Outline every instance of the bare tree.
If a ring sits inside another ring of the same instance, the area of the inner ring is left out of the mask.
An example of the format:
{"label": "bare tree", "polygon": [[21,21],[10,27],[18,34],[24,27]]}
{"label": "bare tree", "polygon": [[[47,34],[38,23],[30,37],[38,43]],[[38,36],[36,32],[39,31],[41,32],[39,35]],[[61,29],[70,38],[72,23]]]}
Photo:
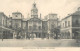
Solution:
{"label": "bare tree", "polygon": [[55,38],[56,39],[58,39],[58,36],[60,32],[60,30],[57,26],[57,28],[50,29],[52,30],[50,31],[56,35]]}

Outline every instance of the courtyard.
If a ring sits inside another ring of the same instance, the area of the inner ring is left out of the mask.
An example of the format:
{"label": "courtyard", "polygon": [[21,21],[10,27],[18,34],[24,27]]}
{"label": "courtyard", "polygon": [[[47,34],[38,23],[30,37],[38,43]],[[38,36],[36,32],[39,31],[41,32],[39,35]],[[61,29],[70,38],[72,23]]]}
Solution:
{"label": "courtyard", "polygon": [[3,39],[3,42],[1,38],[0,40],[0,47],[80,47],[80,43],[76,43],[76,40],[74,39],[41,39],[38,38],[34,39],[29,39],[31,40],[25,39]]}

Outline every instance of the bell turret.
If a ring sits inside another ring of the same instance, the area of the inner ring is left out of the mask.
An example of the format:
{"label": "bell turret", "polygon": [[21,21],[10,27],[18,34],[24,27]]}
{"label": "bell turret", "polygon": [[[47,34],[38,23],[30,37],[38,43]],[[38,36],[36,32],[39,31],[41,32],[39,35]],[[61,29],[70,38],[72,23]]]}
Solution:
{"label": "bell turret", "polygon": [[34,18],[34,17],[38,18],[38,10],[36,6],[36,5],[35,1],[33,4],[33,8],[31,10],[31,17]]}

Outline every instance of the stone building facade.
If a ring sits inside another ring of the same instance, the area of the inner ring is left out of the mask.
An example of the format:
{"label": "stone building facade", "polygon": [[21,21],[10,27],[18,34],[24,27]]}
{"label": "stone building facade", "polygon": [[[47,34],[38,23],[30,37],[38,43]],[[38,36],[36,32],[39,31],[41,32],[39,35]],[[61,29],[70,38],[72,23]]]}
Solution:
{"label": "stone building facade", "polygon": [[[13,11],[12,16],[7,17],[4,13],[0,13],[0,19],[1,17],[0,22],[0,27],[1,25],[0,30],[1,34],[0,32],[1,37],[0,38],[4,36],[5,39],[5,37],[10,39],[12,38],[15,39],[20,39],[29,38],[27,39],[34,38],[49,38],[49,35],[48,30],[49,32],[52,28],[57,27],[58,24],[57,19],[58,21],[57,16],[57,14],[52,14],[46,15],[48,16],[44,18],[47,18],[45,20],[41,19],[41,13],[39,17],[38,15],[38,10],[36,6],[36,5],[35,1],[32,6],[33,6],[31,10],[31,17],[29,19],[25,19],[22,14],[23,13],[18,12],[14,12]],[[3,28],[4,27],[6,28]]]}
{"label": "stone building facade", "polygon": [[0,38],[4,39],[2,38],[6,39],[10,39],[8,38],[12,39],[13,37],[13,31],[10,27],[10,22],[11,24],[10,19],[10,18],[6,16],[3,12],[0,12]]}
{"label": "stone building facade", "polygon": [[62,18],[61,25],[61,38],[68,39],[76,38],[76,36],[78,36],[76,32],[78,31],[79,33],[80,29],[80,8],[78,8],[78,10],[74,13],[70,15],[69,15],[63,19]]}
{"label": "stone building facade", "polygon": [[55,30],[53,29],[58,27],[58,25],[59,21],[57,17],[57,14],[50,13],[50,15],[49,13],[46,17],[45,15],[45,19],[47,20],[48,29],[48,33],[50,38],[53,38],[54,34],[52,31],[53,30]]}

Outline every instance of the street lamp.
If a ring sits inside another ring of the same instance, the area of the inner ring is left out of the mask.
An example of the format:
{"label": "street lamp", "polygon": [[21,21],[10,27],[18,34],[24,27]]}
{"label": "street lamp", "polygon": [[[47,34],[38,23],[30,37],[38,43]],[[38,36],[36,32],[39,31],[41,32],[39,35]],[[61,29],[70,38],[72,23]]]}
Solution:
{"label": "street lamp", "polygon": [[50,38],[50,29],[48,32],[48,38]]}
{"label": "street lamp", "polygon": [[43,39],[44,38],[43,33],[42,34],[43,29],[41,27],[41,38]]}

